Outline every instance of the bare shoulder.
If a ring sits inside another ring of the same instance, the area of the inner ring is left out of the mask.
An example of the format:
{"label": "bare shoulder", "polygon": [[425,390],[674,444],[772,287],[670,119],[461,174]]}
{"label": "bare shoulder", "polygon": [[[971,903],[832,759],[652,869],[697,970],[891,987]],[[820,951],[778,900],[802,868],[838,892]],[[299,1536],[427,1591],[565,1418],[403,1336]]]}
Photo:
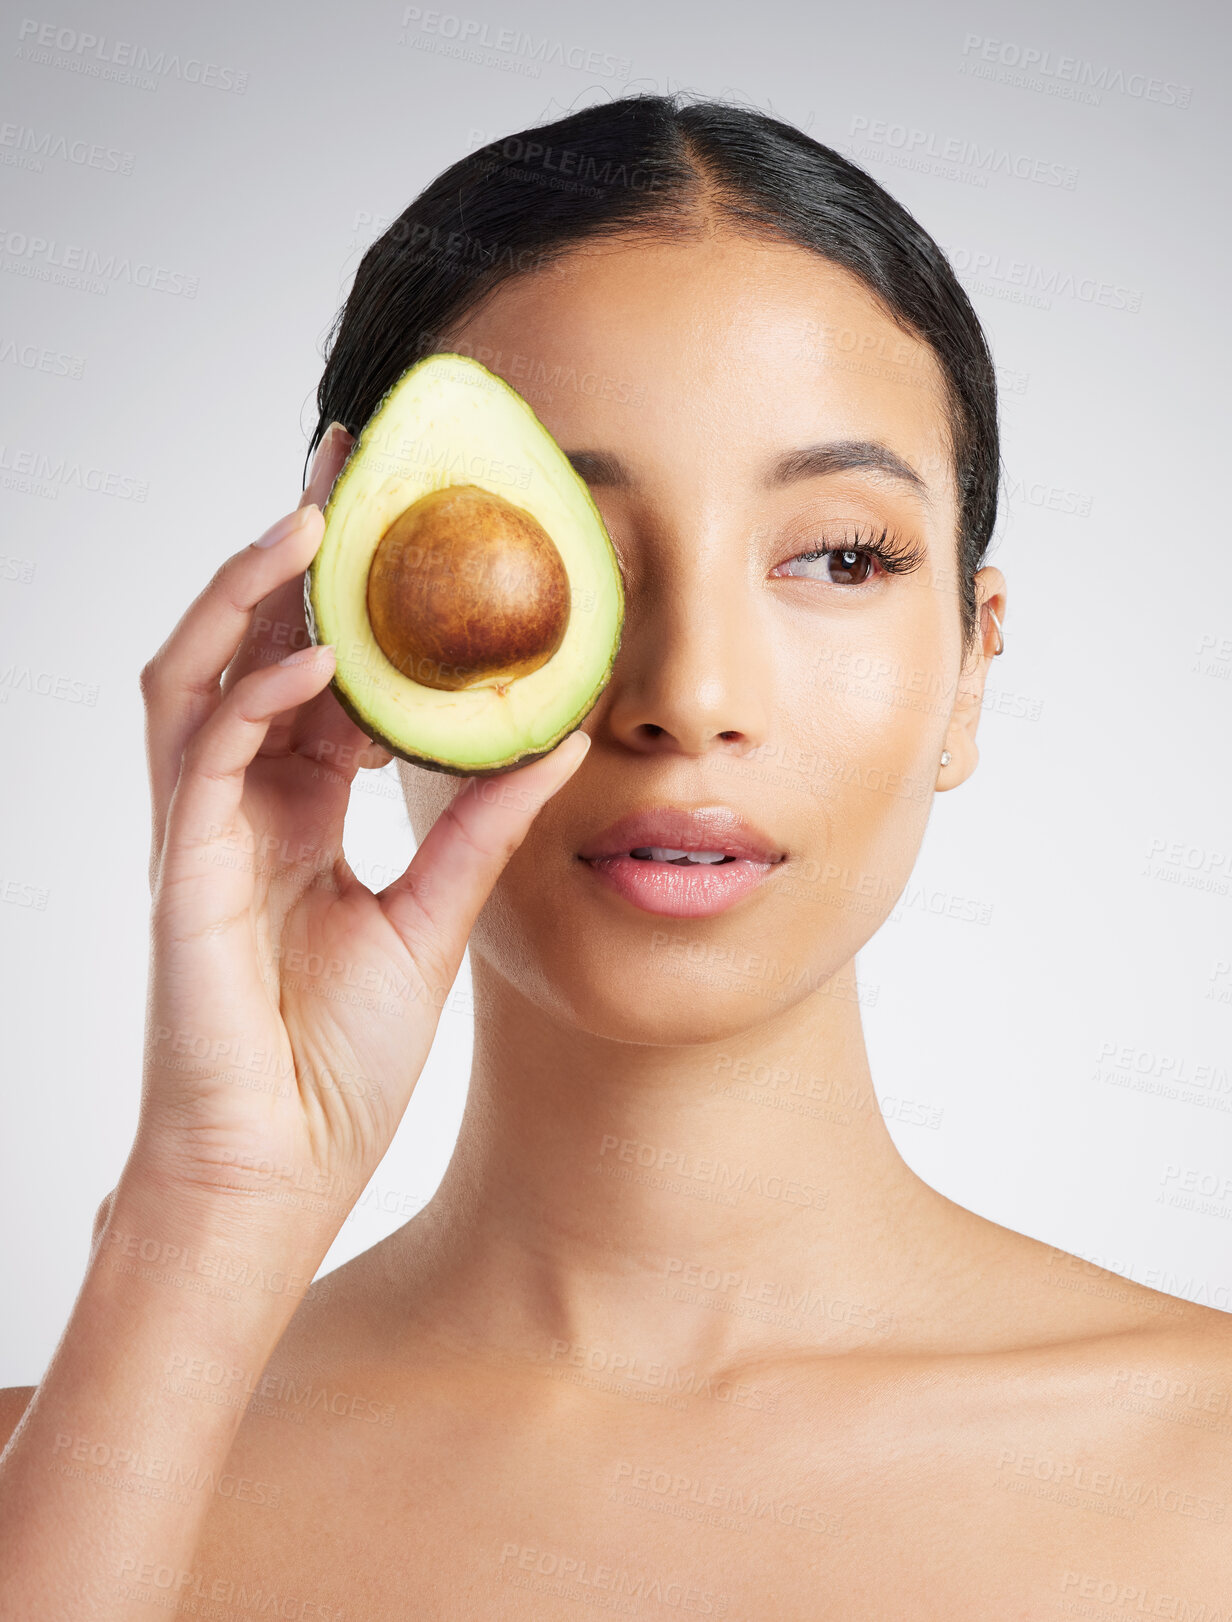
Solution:
{"label": "bare shoulder", "polygon": [[1180,1319],[1148,1321],[1075,1344],[1073,1351],[1088,1363],[1097,1376],[1105,1407],[1125,1421],[1124,1428],[1161,1457],[1171,1456],[1199,1461],[1208,1457],[1221,1473],[1228,1516],[1232,1521],[1232,1315],[1188,1303]]}
{"label": "bare shoulder", "polygon": [[1004,1347],[1012,1361],[1047,1374],[1049,1383],[1070,1381],[1084,1403],[1097,1396],[1097,1409],[1111,1418],[1136,1416],[1149,1423],[1140,1427],[1144,1434],[1192,1444],[1200,1435],[1218,1439],[1215,1447],[1232,1445],[1232,1313],[1158,1290],[1056,1247],[1017,1235],[1007,1253],[1002,1289],[1012,1296],[1014,1309]]}
{"label": "bare shoulder", "polygon": [[1232,1340],[1232,1311],[1224,1311],[1201,1300],[1211,1287],[1203,1281],[1177,1275],[1167,1276],[1198,1298],[1192,1300],[1127,1276],[1136,1269],[1127,1260],[1125,1273],[1005,1226],[965,1208],[955,1207],[966,1226],[958,1232],[962,1256],[949,1281],[953,1294],[939,1303],[954,1342],[994,1350],[1084,1341],[1139,1330],[1149,1339],[1158,1329],[1161,1345],[1170,1333],[1209,1341],[1213,1349]]}
{"label": "bare shoulder", "polygon": [[0,1454],[6,1448],[22,1419],[37,1389],[31,1386],[0,1389]]}
{"label": "bare shoulder", "polygon": [[1079,1400],[1064,1404],[1057,1449],[1016,1465],[1022,1480],[1031,1479],[1075,1509],[1116,1517],[1117,1534],[1107,1546],[1115,1556],[1110,1570],[1070,1573],[1070,1597],[1079,1601],[1112,1593],[1146,1597],[1162,1606],[1162,1593],[1177,1597],[1178,1615],[1227,1616],[1232,1583],[1232,1315],[1188,1303],[1179,1319],[1153,1313],[1144,1323],[1073,1344],[1068,1353],[1079,1375],[1074,1388]]}
{"label": "bare shoulder", "polygon": [[[1080,1615],[1083,1602],[1118,1595],[1180,1594],[1192,1608],[1227,1600],[1232,1573],[1232,1314],[1145,1285],[1052,1246],[1023,1238],[1007,1256],[1008,1276],[1019,1302],[1013,1342],[984,1362],[989,1402],[984,1411],[997,1438],[994,1480],[1025,1505],[1052,1506],[1062,1527],[1088,1529],[1080,1544],[1089,1555],[1070,1559],[1063,1589]],[[1218,1607],[1191,1614],[1223,1615]]]}
{"label": "bare shoulder", "polygon": [[1023,1259],[1023,1285],[1037,1287],[1047,1294],[1067,1321],[1114,1327],[1170,1328],[1201,1333],[1208,1329],[1215,1336],[1232,1329],[1232,1313],[1149,1285],[1062,1249],[1029,1239]]}

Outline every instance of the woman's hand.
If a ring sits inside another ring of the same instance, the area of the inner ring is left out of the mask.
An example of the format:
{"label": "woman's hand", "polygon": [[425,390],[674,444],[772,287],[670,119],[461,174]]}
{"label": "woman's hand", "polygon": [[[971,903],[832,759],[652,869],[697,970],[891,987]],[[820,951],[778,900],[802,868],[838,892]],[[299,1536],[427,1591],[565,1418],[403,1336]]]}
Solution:
{"label": "woman's hand", "polygon": [[[468,780],[428,833],[404,875],[376,895],[356,879],[341,853],[343,818],[355,770],[386,762],[328,692],[330,656],[286,665],[279,657],[306,642],[301,578],[324,532],[320,510],[347,452],[347,435],[325,441],[298,512],[273,546],[250,546],[226,561],[143,672],[153,812],[151,961],[142,1117],[124,1173],[100,1212],[87,1274],[51,1363],[0,1459],[0,1611],[6,1616],[82,1616],[124,1622],[149,1612],[149,1598],[122,1575],[151,1569],[188,1574],[244,1410],[237,1405],[184,1400],[167,1379],[184,1361],[260,1375],[340,1226],[387,1146],[419,1075],[476,915],[537,810],[585,755],[577,732],[548,757],[501,777]],[[124,1491],[134,1459],[162,1461],[203,1484],[197,1491]]]}
{"label": "woman's hand", "polygon": [[307,647],[302,578],[324,534],[321,509],[353,441],[335,424],[320,447],[299,509],[274,527],[274,545],[255,543],[226,560],[142,673],[153,817],[151,950],[142,1115],[123,1181],[187,1209],[238,1212],[245,1232],[323,1254],[387,1148],[421,1071],[475,918],[538,810],[584,757],[585,734],[574,733],[549,756],[498,778],[465,780],[398,879],[376,894],[356,878],[341,850],[350,783],[359,769],[388,763],[328,691],[334,657]]}

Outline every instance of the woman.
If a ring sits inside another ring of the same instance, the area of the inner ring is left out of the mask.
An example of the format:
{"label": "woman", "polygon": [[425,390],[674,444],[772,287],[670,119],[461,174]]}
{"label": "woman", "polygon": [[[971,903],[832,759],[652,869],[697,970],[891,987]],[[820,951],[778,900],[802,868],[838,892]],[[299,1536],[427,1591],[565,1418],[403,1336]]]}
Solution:
{"label": "woman", "polygon": [[[440,176],[366,255],[330,348],[311,472],[299,508],[226,562],[144,670],[153,811],[153,936],[143,1113],[129,1161],[101,1211],[82,1295],[41,1386],[7,1393],[5,1616],[148,1617],[155,1607],[230,1618],[565,1617],[580,1603],[649,1615],[1008,1617],[1222,1614],[1232,1599],[1226,1535],[1232,1348],[1226,1317],[1104,1274],[1116,1294],[1070,1289],[1077,1260],[962,1209],[920,1181],[899,1157],[875,1103],[853,962],[907,883],[934,799],[974,773],[982,691],[1006,621],[1004,576],[982,562],[995,519],[999,462],[993,366],[976,317],[936,244],[863,172],[786,124],[737,107],[644,95],[597,106],[483,149]],[[329,693],[332,659],[303,646],[302,579],[323,534],[320,512],[356,434],[404,367],[435,350],[474,355],[520,390],[589,484],[622,563],[627,619],[613,678],[581,729],[549,756],[501,778],[467,781],[401,766],[418,851],[403,877],[374,897],[341,855],[344,809],[356,771],[387,763]],[[477,1015],[465,1122],[440,1190],[418,1217],[313,1287],[310,1281],[402,1117],[469,938]],[[376,982],[400,989],[375,1001],[346,988]]]}

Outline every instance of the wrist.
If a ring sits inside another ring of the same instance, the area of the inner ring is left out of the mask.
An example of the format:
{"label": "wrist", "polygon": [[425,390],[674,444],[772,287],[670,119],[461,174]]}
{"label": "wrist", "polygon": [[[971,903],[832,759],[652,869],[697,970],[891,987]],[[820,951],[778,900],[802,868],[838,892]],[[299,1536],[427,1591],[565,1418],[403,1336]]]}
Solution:
{"label": "wrist", "polygon": [[301,1222],[293,1223],[253,1205],[245,1196],[165,1186],[126,1168],[96,1233],[90,1265],[114,1286],[154,1302],[171,1300],[201,1302],[204,1309],[231,1312],[239,1319],[286,1321],[300,1300],[313,1294],[312,1280],[333,1238]]}
{"label": "wrist", "polygon": [[114,1194],[105,1225],[111,1229],[122,1211],[124,1232],[160,1236],[213,1253],[221,1251],[283,1267],[317,1268],[363,1190],[366,1179],[278,1161],[268,1156],[228,1151],[218,1166],[185,1168],[183,1156],[135,1143]]}

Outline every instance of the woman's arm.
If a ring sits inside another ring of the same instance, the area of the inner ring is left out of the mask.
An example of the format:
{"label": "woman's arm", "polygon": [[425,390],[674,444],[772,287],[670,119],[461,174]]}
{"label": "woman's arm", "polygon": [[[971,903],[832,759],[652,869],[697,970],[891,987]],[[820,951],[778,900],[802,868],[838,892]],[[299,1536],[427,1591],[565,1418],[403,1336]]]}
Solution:
{"label": "woman's arm", "polygon": [[[349,436],[331,431],[319,451],[301,509],[222,564],[143,673],[153,820],[150,871],[153,905],[142,1106],[136,1138],[119,1185],[102,1212],[84,1283],[55,1356],[0,1462],[0,1613],[7,1622],[128,1622],[149,1612],[133,1590],[152,1563],[160,1590],[187,1576],[212,1494],[268,1504],[280,1484],[229,1481],[224,1470],[242,1411],[229,1405],[183,1403],[170,1394],[198,1363],[220,1362],[251,1390],[346,1217],[385,1153],[421,1072],[476,917],[537,812],[586,755],[584,733],[518,771],[461,786],[400,876],[377,895],[358,880],[341,849],[350,783],[374,751],[326,688],[333,666],[307,646],[285,659],[284,647],[306,643],[302,576],[322,537],[322,504],[346,456]],[[372,980],[392,988],[378,1005],[346,988]],[[253,1065],[270,1087],[252,1089]]]}
{"label": "woman's arm", "polygon": [[59,1347],[0,1460],[0,1610],[8,1622],[148,1618],[149,1605],[132,1591],[160,1566],[174,1593],[180,1573],[186,1586],[202,1525],[216,1491],[241,1500],[269,1502],[282,1484],[230,1478],[225,1466],[243,1410],[227,1404],[185,1403],[175,1396],[172,1379],[197,1363],[221,1365],[258,1378],[322,1259],[322,1254],[254,1225],[248,1212],[241,1234],[234,1211],[121,1182],[102,1215],[87,1271]]}

